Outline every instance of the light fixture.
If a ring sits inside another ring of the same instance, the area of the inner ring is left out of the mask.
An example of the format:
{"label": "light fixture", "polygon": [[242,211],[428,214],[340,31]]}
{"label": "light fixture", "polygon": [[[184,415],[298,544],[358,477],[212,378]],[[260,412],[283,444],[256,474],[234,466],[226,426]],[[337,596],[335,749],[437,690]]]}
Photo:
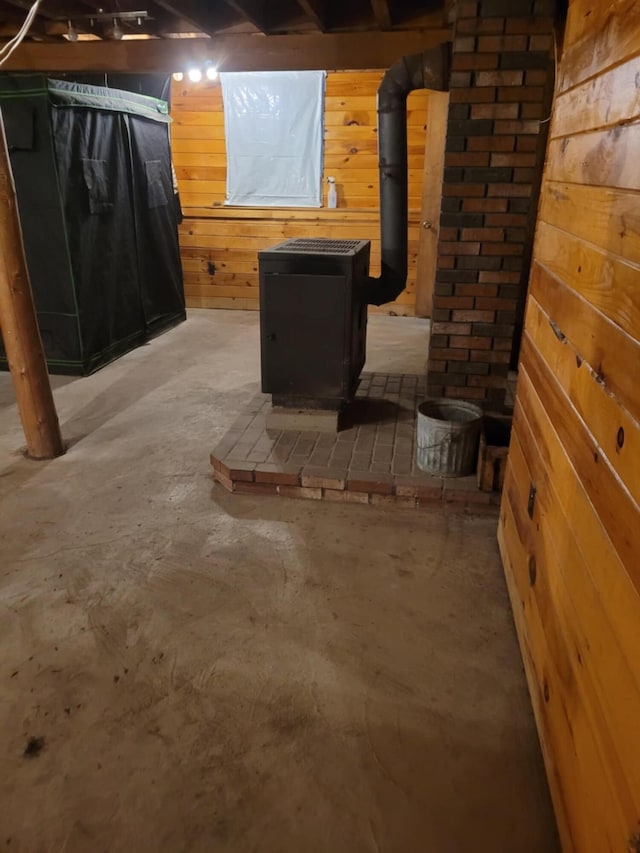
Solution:
{"label": "light fixture", "polygon": [[73,42],[78,42],[78,32],[74,27],[71,21],[68,21],[68,26],[67,37],[68,41]]}
{"label": "light fixture", "polygon": [[201,81],[202,77],[202,71],[198,68],[193,67],[188,72],[188,77],[191,82],[197,83]]}
{"label": "light fixture", "polygon": [[174,73],[173,74],[173,80],[177,82],[182,82],[184,78],[184,76],[183,72],[179,71]]}
{"label": "light fixture", "polygon": [[208,65],[206,69],[206,75],[207,79],[211,81],[215,81],[218,76],[218,72],[216,67],[212,65]]}
{"label": "light fixture", "polygon": [[121,40],[123,37],[123,31],[117,18],[113,18],[113,26],[111,32],[111,37],[115,40]]}

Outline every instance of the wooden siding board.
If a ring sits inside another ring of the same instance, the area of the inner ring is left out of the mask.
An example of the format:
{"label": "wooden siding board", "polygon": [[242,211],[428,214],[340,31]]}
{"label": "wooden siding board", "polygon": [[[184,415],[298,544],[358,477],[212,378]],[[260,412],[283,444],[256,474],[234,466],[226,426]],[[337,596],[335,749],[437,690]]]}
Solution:
{"label": "wooden siding board", "polygon": [[573,235],[600,248],[605,249],[623,259],[640,266],[640,197],[638,193],[604,187],[548,181],[542,193],[539,211],[539,220],[565,230],[569,227]]}
{"label": "wooden siding board", "polygon": [[604,455],[637,504],[640,504],[640,424],[603,385],[593,367],[581,357],[568,338],[559,339],[552,328],[550,319],[532,297],[529,301],[527,317],[527,334],[535,350],[544,354],[546,363],[582,420],[589,423],[589,429],[598,445],[600,454]]}
{"label": "wooden siding board", "polygon": [[597,375],[608,391],[618,397],[636,421],[640,420],[640,398],[636,371],[629,366],[640,364],[640,342],[624,332],[563,282],[535,261],[533,266],[531,280],[530,295],[536,299],[553,321],[557,330],[568,338],[580,356],[595,368]]}
{"label": "wooden siding board", "polygon": [[640,51],[640,6],[636,0],[616,0],[610,3],[599,0],[571,0],[565,39],[565,47],[559,75],[559,91],[565,91],[591,77],[601,74],[608,69],[638,55]]}
{"label": "wooden siding board", "polygon": [[552,140],[549,144],[547,164],[547,179],[593,185],[640,190],[640,159],[636,154],[640,149],[640,123],[623,126],[619,124],[612,128],[584,133]]}
{"label": "wooden siding board", "polygon": [[624,564],[636,590],[640,593],[640,568],[636,546],[638,532],[640,528],[640,512],[637,505],[619,480],[591,433],[572,406],[568,403],[552,373],[525,333],[522,358],[526,373],[530,378],[563,444],[564,449],[601,521],[615,550]]}
{"label": "wooden siding board", "polygon": [[633,335],[640,326],[640,267],[626,263],[616,256],[576,237],[569,231],[542,222],[538,223],[536,249],[536,260],[563,281],[627,333]]}
{"label": "wooden siding board", "polygon": [[614,68],[581,84],[558,97],[551,126],[550,138],[554,138],[603,128],[640,119],[640,88],[637,84],[637,76],[640,70],[640,55]]}

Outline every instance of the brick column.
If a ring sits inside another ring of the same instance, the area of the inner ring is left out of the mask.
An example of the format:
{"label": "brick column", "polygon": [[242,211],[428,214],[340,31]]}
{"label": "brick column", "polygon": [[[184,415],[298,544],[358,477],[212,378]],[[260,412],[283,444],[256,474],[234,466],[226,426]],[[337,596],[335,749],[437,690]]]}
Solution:
{"label": "brick column", "polygon": [[529,271],[522,268],[533,235],[529,213],[535,213],[546,134],[540,132],[549,98],[546,86],[553,74],[552,41],[553,24],[547,1],[534,0],[461,0],[457,6],[441,213],[428,371],[428,395],[472,400],[489,407],[499,407],[504,399],[520,289],[526,286]]}

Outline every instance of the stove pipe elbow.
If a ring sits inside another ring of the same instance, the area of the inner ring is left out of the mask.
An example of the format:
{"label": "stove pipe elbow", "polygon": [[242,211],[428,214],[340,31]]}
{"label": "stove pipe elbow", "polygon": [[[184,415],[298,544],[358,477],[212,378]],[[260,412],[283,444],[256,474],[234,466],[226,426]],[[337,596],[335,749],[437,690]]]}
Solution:
{"label": "stove pipe elbow", "polygon": [[405,289],[408,269],[407,117],[406,103],[408,95],[416,89],[448,90],[451,61],[451,42],[446,42],[424,53],[403,57],[391,66],[385,74],[378,90],[378,137],[381,245],[381,274],[379,278],[369,278],[367,300],[369,304],[380,305],[392,301]]}

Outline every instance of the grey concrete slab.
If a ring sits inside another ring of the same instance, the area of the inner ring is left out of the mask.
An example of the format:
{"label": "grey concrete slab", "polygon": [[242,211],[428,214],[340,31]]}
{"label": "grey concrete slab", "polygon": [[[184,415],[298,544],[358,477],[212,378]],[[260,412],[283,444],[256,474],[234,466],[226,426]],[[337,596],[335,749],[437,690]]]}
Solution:
{"label": "grey concrete slab", "polygon": [[[55,462],[33,463],[20,456],[21,434],[8,377],[0,373],[0,800],[1,846],[7,850],[214,851],[453,853],[550,853],[558,849],[540,754],[495,541],[496,519],[378,506],[231,495],[212,483],[209,454],[256,395],[259,373],[257,314],[199,311],[184,324],[87,379],[55,379],[55,396],[69,452]],[[420,372],[426,352],[426,325],[418,321],[373,317],[369,329],[372,371]]]}

